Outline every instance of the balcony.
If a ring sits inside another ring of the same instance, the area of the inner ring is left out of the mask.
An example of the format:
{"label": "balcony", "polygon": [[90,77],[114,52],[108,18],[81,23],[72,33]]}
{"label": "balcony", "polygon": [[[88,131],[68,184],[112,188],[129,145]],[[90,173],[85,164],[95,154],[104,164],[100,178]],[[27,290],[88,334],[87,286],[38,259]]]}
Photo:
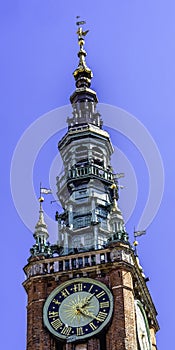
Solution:
{"label": "balcony", "polygon": [[57,183],[58,189],[60,189],[66,184],[64,183],[68,183],[73,180],[81,180],[85,178],[97,178],[108,183],[108,184],[112,184],[113,182],[113,173],[96,165],[92,164],[88,164],[83,166],[75,167],[69,170],[67,174],[62,175],[61,178],[57,177]]}
{"label": "balcony", "polygon": [[111,249],[107,248],[89,252],[83,252],[76,254],[72,254],[64,256],[60,256],[46,259],[36,260],[31,261],[24,269],[26,276],[26,280],[32,276],[51,274],[55,274],[59,276],[59,272],[62,275],[64,271],[66,275],[68,272],[73,273],[79,273],[81,272],[86,274],[94,269],[94,268],[102,266],[105,264],[110,264],[116,261],[124,261],[129,264],[133,266],[133,261],[132,254],[128,252],[128,245],[124,244],[120,244],[120,249]]}

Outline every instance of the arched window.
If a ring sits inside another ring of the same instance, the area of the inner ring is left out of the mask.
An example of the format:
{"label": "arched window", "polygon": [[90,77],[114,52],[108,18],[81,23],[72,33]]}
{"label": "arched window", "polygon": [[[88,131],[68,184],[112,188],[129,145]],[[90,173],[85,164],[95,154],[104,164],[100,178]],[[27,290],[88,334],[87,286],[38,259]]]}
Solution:
{"label": "arched window", "polygon": [[104,155],[102,150],[98,147],[93,147],[92,150],[92,156],[95,164],[100,165],[98,166],[103,166],[104,162]]}
{"label": "arched window", "polygon": [[82,145],[82,146],[77,147],[75,151],[76,163],[80,163],[79,164],[87,162],[88,156],[88,151],[87,147],[86,147]]}

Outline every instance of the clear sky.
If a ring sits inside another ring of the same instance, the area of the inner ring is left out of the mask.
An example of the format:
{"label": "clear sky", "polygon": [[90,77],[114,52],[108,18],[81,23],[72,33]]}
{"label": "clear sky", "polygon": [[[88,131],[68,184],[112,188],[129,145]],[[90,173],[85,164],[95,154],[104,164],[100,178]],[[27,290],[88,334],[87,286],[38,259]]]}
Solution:
{"label": "clear sky", "polygon": [[[85,29],[90,29],[86,40],[87,62],[94,72],[92,87],[97,91],[99,102],[123,109],[142,123],[152,136],[160,152],[164,166],[165,176],[165,188],[161,205],[157,214],[152,222],[147,228],[147,234],[139,238],[139,256],[146,275],[150,277],[148,285],[158,313],[158,320],[161,328],[157,335],[158,350],[174,350],[174,339],[173,335],[175,322],[174,251],[174,191],[175,105],[174,101],[175,81],[175,0],[110,0],[106,1],[90,0],[81,2],[76,0],[59,1],[55,0],[7,0],[0,3],[1,50],[0,61],[1,111],[1,214],[1,287],[0,291],[1,329],[1,344],[8,350],[12,349],[25,350],[26,316],[26,295],[21,283],[24,279],[23,267],[26,263],[33,240],[32,232],[24,225],[17,213],[12,199],[10,185],[10,171],[13,153],[19,140],[27,128],[41,116],[54,109],[68,104],[70,95],[74,89],[74,81],[72,73],[78,63],[77,52],[78,48],[76,34],[75,18],[78,14],[87,22]],[[148,170],[143,159],[144,155],[140,155],[133,143],[119,133],[111,130],[112,141],[118,146],[132,165],[137,180],[138,190],[136,206],[127,226],[132,241],[133,227],[138,224],[148,195],[149,186]],[[33,173],[34,188],[37,196],[39,195],[39,181],[42,180],[44,186],[49,186],[49,172],[53,161],[57,154],[57,143],[61,136],[59,132],[45,143],[36,157]],[[22,188],[21,174],[28,179],[27,166],[29,150],[34,146],[34,138],[29,148],[24,150],[24,160],[18,170]],[[28,208],[28,216],[35,223],[38,213],[33,217],[27,189],[23,193],[23,207]],[[132,192],[129,187],[129,178],[120,183],[126,182],[128,186],[120,192],[127,202],[132,201]],[[48,216],[54,218],[56,204],[50,205],[51,198],[47,198],[45,206]],[[107,125],[113,127],[112,112]],[[159,181],[159,171],[156,172],[157,184]],[[45,132],[41,128],[39,137]],[[117,173],[124,169],[118,169],[116,164]],[[56,230],[50,235],[56,236]]]}

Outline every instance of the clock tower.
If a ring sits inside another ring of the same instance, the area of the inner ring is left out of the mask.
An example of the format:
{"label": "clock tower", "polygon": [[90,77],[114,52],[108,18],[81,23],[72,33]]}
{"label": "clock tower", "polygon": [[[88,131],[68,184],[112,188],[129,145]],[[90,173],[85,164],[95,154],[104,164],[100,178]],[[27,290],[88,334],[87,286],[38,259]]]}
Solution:
{"label": "clock tower", "polygon": [[84,38],[88,31],[83,31],[82,22],[78,22],[78,27],[79,61],[77,69],[73,73],[77,87],[70,98],[72,106],[72,116],[67,119],[68,126],[67,131],[57,145],[62,158],[64,168],[64,172],[56,178],[58,198],[63,208],[61,212],[56,212],[55,218],[58,224],[58,237],[56,243],[51,245],[48,241],[49,235],[42,206],[43,198],[40,197],[39,219],[36,225],[34,235],[35,243],[31,249],[28,263],[24,268],[26,279],[23,284],[28,296],[27,309],[27,350],[156,350],[155,334],[159,328],[156,317],[157,313],[147,286],[145,277],[137,255],[129,240],[118,204],[118,175],[114,174],[111,164],[111,157],[113,150],[109,135],[103,128],[103,121],[97,109],[98,98],[95,91],[90,88],[93,73],[86,63],[86,52],[84,48]]}

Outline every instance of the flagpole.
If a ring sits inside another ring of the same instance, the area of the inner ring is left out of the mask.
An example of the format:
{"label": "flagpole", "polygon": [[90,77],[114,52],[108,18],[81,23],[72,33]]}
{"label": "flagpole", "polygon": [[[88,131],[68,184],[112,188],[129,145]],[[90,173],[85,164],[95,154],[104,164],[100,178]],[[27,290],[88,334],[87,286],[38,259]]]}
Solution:
{"label": "flagpole", "polygon": [[146,230],[138,231],[135,230],[135,225],[134,227],[134,240],[133,244],[135,248],[135,253],[137,257],[138,255],[137,248],[136,248],[138,245],[138,240],[137,242],[136,237],[141,236],[145,234],[146,234]]}
{"label": "flagpole", "polygon": [[42,185],[40,180],[40,182],[40,199],[41,197],[41,187]]}
{"label": "flagpole", "polygon": [[135,230],[135,225],[134,227],[134,243],[133,241],[134,248],[134,252],[136,256],[138,256],[137,245],[138,245],[138,241],[136,239],[136,234],[135,236],[136,231]]}
{"label": "flagpole", "polygon": [[134,241],[135,239],[135,225],[134,227]]}

